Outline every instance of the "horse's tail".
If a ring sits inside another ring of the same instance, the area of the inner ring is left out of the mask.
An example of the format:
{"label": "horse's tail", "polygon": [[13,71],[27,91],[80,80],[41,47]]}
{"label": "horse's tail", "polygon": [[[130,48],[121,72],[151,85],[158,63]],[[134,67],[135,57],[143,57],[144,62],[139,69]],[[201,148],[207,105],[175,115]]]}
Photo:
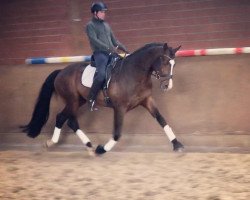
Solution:
{"label": "horse's tail", "polygon": [[26,132],[29,137],[33,138],[37,137],[40,133],[42,128],[46,123],[48,119],[49,115],[50,101],[53,93],[55,89],[54,86],[54,81],[58,74],[61,70],[55,70],[47,77],[42,86],[38,97],[35,106],[30,122],[26,125],[21,127],[25,133]]}

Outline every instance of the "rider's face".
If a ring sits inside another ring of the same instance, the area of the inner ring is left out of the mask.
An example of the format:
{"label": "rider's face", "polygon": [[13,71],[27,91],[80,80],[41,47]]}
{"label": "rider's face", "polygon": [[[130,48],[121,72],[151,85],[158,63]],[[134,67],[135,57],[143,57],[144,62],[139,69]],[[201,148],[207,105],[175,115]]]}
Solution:
{"label": "rider's face", "polygon": [[105,11],[100,11],[96,13],[97,17],[100,19],[104,20],[105,19],[105,15],[106,15]]}

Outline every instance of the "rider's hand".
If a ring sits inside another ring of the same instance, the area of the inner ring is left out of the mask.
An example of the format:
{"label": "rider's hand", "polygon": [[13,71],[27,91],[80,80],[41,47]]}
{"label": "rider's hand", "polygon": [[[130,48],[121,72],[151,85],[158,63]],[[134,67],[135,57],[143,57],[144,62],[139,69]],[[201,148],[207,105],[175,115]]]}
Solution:
{"label": "rider's hand", "polygon": [[119,54],[118,49],[116,48],[112,48],[114,49],[109,49],[109,52],[112,54]]}
{"label": "rider's hand", "polygon": [[127,54],[129,54],[129,53],[126,48],[120,45],[116,47],[118,49],[122,51]]}

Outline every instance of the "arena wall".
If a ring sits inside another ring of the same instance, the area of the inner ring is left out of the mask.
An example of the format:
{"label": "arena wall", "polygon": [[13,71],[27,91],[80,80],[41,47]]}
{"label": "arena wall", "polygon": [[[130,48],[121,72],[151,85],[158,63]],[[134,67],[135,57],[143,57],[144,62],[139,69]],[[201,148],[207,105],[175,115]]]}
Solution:
{"label": "arena wall", "polygon": [[[250,46],[250,1],[246,0],[190,0],[186,1],[180,0],[160,0],[156,1],[150,0],[128,0],[124,1],[120,0],[107,0],[105,1],[109,8],[107,19],[119,40],[126,45],[131,52],[147,43],[154,42],[167,42],[173,46],[182,45],[182,49],[213,48],[231,47]],[[73,56],[82,55],[90,55],[91,51],[84,30],[85,24],[90,20],[91,16],[89,9],[92,2],[91,0],[47,0],[41,1],[25,0],[21,1],[17,0],[1,0],[0,5],[0,65],[12,64],[23,64],[25,59],[29,57]]]}

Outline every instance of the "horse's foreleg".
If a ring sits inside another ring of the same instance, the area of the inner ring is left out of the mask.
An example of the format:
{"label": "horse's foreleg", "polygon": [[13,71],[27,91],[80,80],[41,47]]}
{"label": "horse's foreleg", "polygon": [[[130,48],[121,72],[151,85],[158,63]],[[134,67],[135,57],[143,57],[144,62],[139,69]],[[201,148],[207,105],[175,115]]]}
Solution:
{"label": "horse's foreleg", "polygon": [[142,105],[145,107],[158,122],[164,130],[168,138],[173,145],[173,150],[176,151],[181,151],[184,147],[177,139],[171,128],[167,123],[163,116],[160,113],[157,107],[156,106],[154,99],[151,96],[144,101]]}
{"label": "horse's foreleg", "polygon": [[115,145],[117,143],[121,136],[122,124],[123,126],[124,112],[122,110],[118,110],[114,109],[114,121],[113,136],[104,146],[100,145],[98,145],[95,152],[97,153],[95,154],[102,154],[106,153],[106,152],[111,150]]}

